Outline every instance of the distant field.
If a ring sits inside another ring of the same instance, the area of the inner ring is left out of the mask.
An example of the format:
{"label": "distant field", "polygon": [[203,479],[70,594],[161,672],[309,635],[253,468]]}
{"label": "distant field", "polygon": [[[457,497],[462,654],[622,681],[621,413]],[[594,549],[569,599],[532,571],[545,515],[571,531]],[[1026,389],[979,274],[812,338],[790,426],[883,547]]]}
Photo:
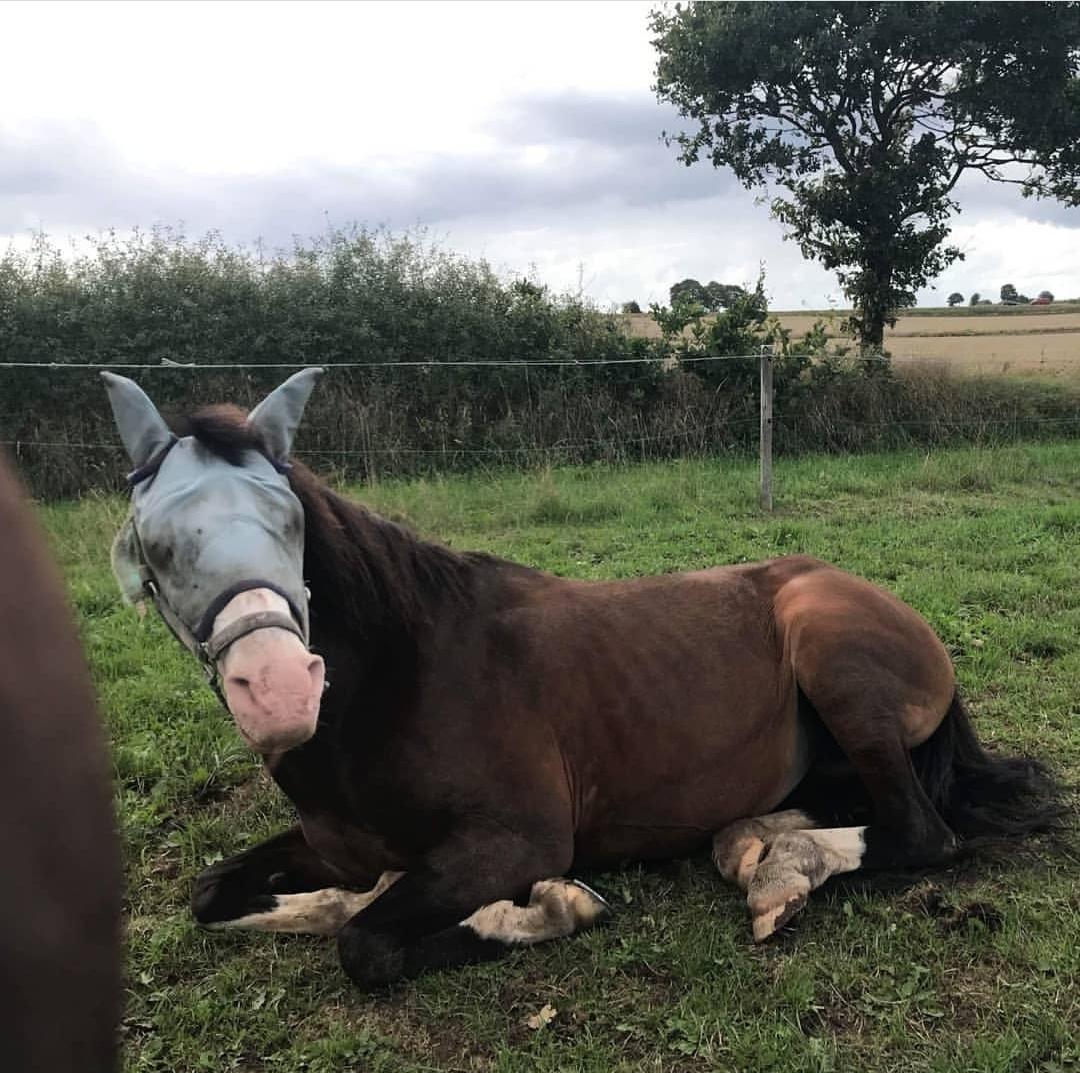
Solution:
{"label": "distant field", "polygon": [[[894,328],[886,331],[886,345],[897,362],[938,360],[968,371],[1007,373],[1012,372],[1080,375],[1080,303],[1061,303],[1047,307],[992,307],[980,312],[969,308],[912,310],[899,318]],[[776,312],[778,318],[796,337],[808,331],[817,320],[824,320],[832,337],[839,338],[844,311],[822,311]],[[624,318],[632,333],[649,337],[659,337],[659,328],[648,314],[631,314]]]}

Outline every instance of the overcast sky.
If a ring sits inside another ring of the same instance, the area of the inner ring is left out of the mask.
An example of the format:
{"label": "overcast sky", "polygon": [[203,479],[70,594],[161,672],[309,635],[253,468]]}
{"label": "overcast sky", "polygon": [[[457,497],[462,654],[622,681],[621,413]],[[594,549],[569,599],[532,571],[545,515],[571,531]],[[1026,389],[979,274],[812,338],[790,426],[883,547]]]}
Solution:
{"label": "overcast sky", "polygon": [[[654,60],[647,27],[648,2],[431,3],[80,2],[0,4],[0,235],[21,243],[37,228],[58,239],[111,228],[182,223],[190,235],[217,228],[232,242],[289,245],[292,236],[318,234],[328,222],[425,228],[455,251],[487,258],[501,270],[534,273],[558,290],[583,288],[600,303],[663,300],[671,283],[687,276],[733,283],[751,282],[763,261],[774,308],[824,307],[841,301],[834,278],[802,257],[752,195],[706,164],[685,169],[658,136],[679,121],[650,92]],[[919,300],[938,305],[953,290],[993,295],[1004,281],[1032,294],[1047,287],[1059,297],[1080,296],[1080,211],[1022,199],[1013,189],[974,181],[962,188],[953,239],[968,255]]]}

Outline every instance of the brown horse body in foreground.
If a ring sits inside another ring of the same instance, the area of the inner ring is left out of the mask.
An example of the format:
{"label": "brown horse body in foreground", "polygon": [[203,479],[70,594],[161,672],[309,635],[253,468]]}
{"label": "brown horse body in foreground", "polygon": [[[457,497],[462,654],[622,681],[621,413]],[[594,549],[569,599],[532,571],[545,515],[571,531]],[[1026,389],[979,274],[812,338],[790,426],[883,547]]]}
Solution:
{"label": "brown horse body in foreground", "polygon": [[113,826],[108,771],[92,690],[72,619],[46,551],[45,535],[32,522],[30,509],[0,459],[0,855],[4,873],[0,888],[0,1068],[41,1073],[104,1073],[115,1068],[115,1043],[120,1001],[120,866]]}
{"label": "brown horse body in foreground", "polygon": [[[425,542],[337,496],[297,466],[289,481],[304,506],[313,649],[323,653],[331,682],[314,739],[267,761],[272,775],[300,812],[301,827],[205,874],[196,893],[196,912],[211,922],[223,911],[256,914],[269,906],[252,895],[343,886],[370,887],[384,871],[407,874],[345,924],[338,937],[344,966],[359,983],[373,984],[454,961],[499,955],[507,939],[494,928],[454,926],[488,903],[523,896],[544,877],[689,852],[716,835],[717,865],[747,889],[759,938],[778,928],[832,872],[864,867],[924,866],[948,861],[959,845],[943,814],[971,835],[1001,829],[1041,824],[1044,786],[1034,765],[991,760],[979,749],[958,699],[949,655],[923,619],[890,594],[824,563],[801,557],[614,583],[567,580],[486,556],[461,554]],[[873,822],[867,827],[815,830],[818,818],[791,810],[758,824],[737,824],[798,800],[798,788],[819,762],[840,770],[845,762],[865,788]],[[921,784],[910,755],[921,745],[932,754],[921,758],[936,786]],[[980,821],[968,805],[978,806],[980,769],[989,795]],[[230,881],[246,893],[234,907]]]}
{"label": "brown horse body in foreground", "polygon": [[[297,827],[202,873],[192,903],[202,924],[336,933],[343,967],[358,984],[373,986],[435,967],[496,956],[511,944],[568,934],[602,915],[592,892],[549,877],[686,852],[710,840],[719,870],[746,889],[757,939],[775,932],[829,875],[864,867],[922,866],[946,862],[968,837],[1024,833],[1050,823],[1059,811],[1053,780],[1032,761],[990,758],[979,745],[957,695],[949,655],[920,616],[889,593],[806,556],[619,582],[570,581],[495,558],[436,546],[340,497],[299,465],[274,478],[289,441],[265,415],[285,406],[273,396],[256,411],[279,445],[273,452],[253,417],[221,409],[197,415],[175,443],[134,384],[116,379],[121,429],[125,405],[140,418],[127,421],[135,464],[161,468],[135,505],[147,562],[160,577],[178,558],[198,565],[208,533],[227,531],[259,498],[236,483],[244,466],[292,491],[303,515],[302,572],[310,592],[310,653],[300,637],[284,638],[331,685],[311,730],[307,696],[291,716],[227,655],[219,665],[226,701],[248,740],[269,741],[258,725],[262,703],[283,747],[263,747],[267,769],[300,813]],[[261,592],[251,544],[241,576],[211,608],[221,616],[204,633],[228,634],[248,669],[258,641],[233,641],[235,591]],[[182,488],[191,522],[185,534],[174,487]],[[302,407],[287,407],[294,430]]]}

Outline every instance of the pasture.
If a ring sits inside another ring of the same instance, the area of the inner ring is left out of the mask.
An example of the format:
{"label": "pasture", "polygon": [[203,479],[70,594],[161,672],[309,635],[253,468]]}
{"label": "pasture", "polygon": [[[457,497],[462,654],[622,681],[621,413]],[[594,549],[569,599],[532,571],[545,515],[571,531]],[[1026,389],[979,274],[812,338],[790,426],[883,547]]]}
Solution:
{"label": "pasture", "polygon": [[[339,970],[333,945],[320,939],[200,932],[186,913],[190,885],[198,870],[289,823],[287,806],[258,769],[189,658],[152,615],[141,621],[121,603],[108,569],[108,547],[126,509],[120,498],[92,496],[43,510],[80,622],[111,733],[119,815],[127,869],[128,996],[123,1033],[128,1073],[320,1073],[435,1070],[532,1071],[850,1070],[991,1073],[1022,1069],[1050,1073],[1080,1069],[1080,864],[1075,846],[1054,852],[1038,841],[1005,858],[971,861],[888,893],[853,883],[818,892],[792,932],[754,948],[741,894],[718,879],[705,857],[587,877],[618,909],[613,925],[577,939],[523,951],[500,963],[425,977],[379,998],[356,993]],[[781,460],[777,466],[777,511],[766,517],[756,509],[756,470],[750,462],[697,460],[626,468],[585,467],[372,485],[357,491],[373,507],[454,545],[494,552],[563,574],[588,578],[632,576],[800,552],[816,554],[888,587],[923,613],[949,646],[981,735],[996,747],[1026,750],[1050,760],[1075,785],[1080,765],[1080,441],[996,448]]]}
{"label": "pasture", "polygon": [[[912,309],[899,316],[894,327],[885,329],[885,345],[897,364],[937,362],[966,372],[1036,374],[1059,376],[1080,376],[1080,304],[1059,303],[1048,306],[1030,306],[936,309]],[[797,339],[810,330],[818,319],[825,322],[830,339],[851,344],[840,335],[840,323],[846,314],[842,309],[821,311],[775,312],[776,319]],[[659,328],[647,314],[632,314],[621,317],[631,334],[659,339]]]}

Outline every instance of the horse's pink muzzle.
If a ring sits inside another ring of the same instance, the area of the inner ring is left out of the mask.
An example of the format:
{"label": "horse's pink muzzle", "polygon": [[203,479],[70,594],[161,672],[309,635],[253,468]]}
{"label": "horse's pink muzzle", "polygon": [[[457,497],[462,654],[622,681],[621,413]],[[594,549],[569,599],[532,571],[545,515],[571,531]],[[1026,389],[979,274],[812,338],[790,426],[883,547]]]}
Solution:
{"label": "horse's pink muzzle", "polygon": [[[228,648],[218,665],[226,702],[241,734],[253,749],[262,754],[280,753],[304,743],[315,734],[325,679],[324,660],[309,651],[299,637],[282,628],[267,627],[243,636]],[[239,615],[263,609],[282,598],[266,590],[251,590],[236,597],[222,612],[214,624],[217,630]]]}

